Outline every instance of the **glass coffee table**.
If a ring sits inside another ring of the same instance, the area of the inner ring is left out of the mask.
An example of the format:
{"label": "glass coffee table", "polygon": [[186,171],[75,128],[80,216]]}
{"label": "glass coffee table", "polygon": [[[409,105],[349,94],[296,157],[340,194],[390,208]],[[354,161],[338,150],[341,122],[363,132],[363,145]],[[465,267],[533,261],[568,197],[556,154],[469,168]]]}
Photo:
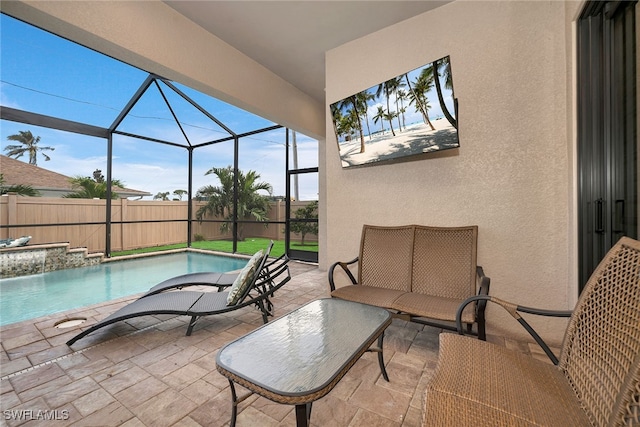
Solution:
{"label": "glass coffee table", "polygon": [[[231,426],[235,426],[238,404],[254,393],[278,403],[296,405],[296,426],[309,426],[312,402],[328,394],[355,363],[367,351],[377,351],[381,372],[385,380],[389,381],[384,365],[382,350],[384,331],[391,322],[391,315],[387,310],[372,306],[338,299],[327,298],[313,301],[284,316],[277,319],[224,346],[216,357],[217,370],[229,380],[232,397],[232,411]],[[238,398],[234,384],[238,384],[249,390],[248,394]],[[377,348],[370,347],[377,340]]]}

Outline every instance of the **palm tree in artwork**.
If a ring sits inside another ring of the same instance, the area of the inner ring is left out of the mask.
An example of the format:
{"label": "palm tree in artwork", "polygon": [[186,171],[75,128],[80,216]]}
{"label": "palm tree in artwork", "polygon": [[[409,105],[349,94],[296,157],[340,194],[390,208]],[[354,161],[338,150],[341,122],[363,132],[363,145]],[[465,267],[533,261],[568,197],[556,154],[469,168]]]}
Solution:
{"label": "palm tree in artwork", "polygon": [[404,101],[406,101],[409,99],[407,93],[403,90],[398,90],[396,94],[396,100],[400,102],[400,107],[398,110],[402,118],[402,126],[406,128],[405,115],[406,109],[404,105]]}
{"label": "palm tree in artwork", "polygon": [[379,120],[381,123],[381,134],[384,135],[384,124],[383,120],[385,117],[385,113],[386,113],[383,107],[378,105],[377,110],[377,111],[373,118],[374,123],[377,124]]}
{"label": "palm tree in artwork", "polygon": [[365,90],[356,94],[356,98],[359,104],[358,109],[361,113],[362,117],[364,117],[367,128],[367,133],[371,140],[371,132],[369,127],[368,106],[368,101],[375,99],[374,95],[370,93]]}
{"label": "palm tree in artwork", "polygon": [[406,124],[405,117],[406,109],[405,107],[401,107],[398,114],[402,117],[402,125],[406,131]]}
{"label": "palm tree in artwork", "polygon": [[[198,209],[195,217],[200,221],[208,214],[224,218],[225,222],[219,227],[222,232],[227,232],[234,219],[234,189],[236,181],[236,175],[232,166],[222,168],[214,167],[207,171],[204,175],[215,175],[220,182],[219,186],[206,186],[199,189],[196,197],[207,198],[207,203]],[[272,186],[268,183],[259,181],[260,176],[256,171],[250,170],[245,174],[237,170],[237,218],[241,220],[252,219],[256,221],[264,222],[268,221],[269,201],[268,196],[261,195],[258,191],[265,191],[271,196]],[[238,224],[238,240],[244,240],[245,238],[242,225]]]}
{"label": "palm tree in artwork", "polygon": [[354,110],[347,110],[345,116],[337,107],[333,113],[333,120],[334,130],[338,144],[338,150],[340,151],[342,147],[339,142],[342,137],[346,141],[352,141],[358,127],[357,120],[355,116]]}
{"label": "palm tree in artwork", "polygon": [[[361,114],[359,110],[359,103],[357,98],[357,94],[355,94],[347,98],[346,98],[339,102],[338,107],[341,110],[347,110],[345,115],[351,116],[356,119],[355,122],[357,130],[359,130],[360,138],[360,153],[365,153],[365,143],[364,134],[361,121]],[[353,109],[348,109],[350,105]]]}
{"label": "palm tree in artwork", "polygon": [[435,71],[435,85],[440,105],[444,115],[454,128],[457,128],[457,121],[451,114],[445,104],[440,81],[440,72],[445,79],[445,89],[453,90],[450,63],[449,56],[433,62],[432,66]]}
{"label": "palm tree in artwork", "polygon": [[[421,70],[421,71],[413,86],[409,83],[409,86],[411,90],[410,98],[411,102],[415,103],[417,111],[420,111],[426,124],[430,126],[431,130],[435,130],[435,128],[431,122],[428,114],[429,106],[427,94],[433,87],[433,67],[427,66]],[[409,82],[408,76],[407,81]]]}
{"label": "palm tree in artwork", "polygon": [[31,131],[19,131],[18,134],[10,135],[6,138],[9,140],[18,142],[20,144],[12,145],[8,145],[3,149],[7,152],[7,156],[17,159],[28,153],[29,157],[29,164],[37,166],[37,156],[39,152],[44,157],[45,161],[49,161],[50,157],[42,152],[46,150],[53,151],[55,148],[47,146],[39,146],[38,144],[41,140],[40,136],[34,136]]}
{"label": "palm tree in artwork", "polygon": [[336,142],[338,147],[338,152],[341,149],[339,141],[340,133],[339,128],[339,124],[342,119],[342,113],[337,104],[331,104],[330,108],[331,110],[333,127],[336,138]]}
{"label": "palm tree in artwork", "polygon": [[393,126],[392,120],[398,116],[397,112],[393,111],[386,111],[384,115],[384,117],[389,123],[392,134],[395,138],[396,135]]}
{"label": "palm tree in artwork", "polygon": [[[386,100],[387,107],[386,111],[387,116],[392,114],[390,107],[390,99],[391,93],[395,90],[397,82],[396,78],[394,78],[379,84],[376,93],[376,97],[380,97],[384,93]],[[395,137],[395,133],[392,124],[391,126],[391,131]]]}
{"label": "palm tree in artwork", "polygon": [[396,113],[397,111],[396,117],[398,118],[398,122],[399,130],[402,131],[402,123],[401,125],[399,110],[400,112],[399,97],[399,93],[405,85],[402,80],[402,75],[390,80],[391,84],[390,87],[394,95],[396,107]]}

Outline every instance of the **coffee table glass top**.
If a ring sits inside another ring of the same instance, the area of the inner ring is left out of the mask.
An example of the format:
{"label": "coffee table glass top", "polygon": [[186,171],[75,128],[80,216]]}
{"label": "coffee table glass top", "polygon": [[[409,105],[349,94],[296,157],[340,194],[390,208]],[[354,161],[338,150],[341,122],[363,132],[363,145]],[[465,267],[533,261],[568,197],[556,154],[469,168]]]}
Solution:
{"label": "coffee table glass top", "polygon": [[220,350],[216,359],[218,366],[262,388],[283,396],[302,396],[324,388],[351,362],[355,354],[361,353],[390,324],[390,315],[388,311],[377,307],[336,299],[327,298],[313,301],[282,317],[275,320],[228,344]]}

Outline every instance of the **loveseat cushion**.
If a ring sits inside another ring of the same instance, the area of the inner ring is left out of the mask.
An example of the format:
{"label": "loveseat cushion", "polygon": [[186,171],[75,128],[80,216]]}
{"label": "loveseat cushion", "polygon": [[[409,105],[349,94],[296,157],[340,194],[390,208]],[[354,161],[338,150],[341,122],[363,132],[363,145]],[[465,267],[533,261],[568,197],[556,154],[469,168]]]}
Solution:
{"label": "loveseat cushion", "polygon": [[438,364],[435,372],[427,386],[424,403],[423,426],[470,426],[484,425],[499,426],[584,426],[591,425],[576,396],[560,368],[548,362],[544,362],[505,347],[465,336],[443,333],[440,337]]}
{"label": "loveseat cushion", "polygon": [[404,292],[396,290],[368,286],[354,285],[349,285],[337,289],[331,293],[332,297],[338,298],[350,301],[363,303],[389,309],[398,297],[404,294]]}
{"label": "loveseat cushion", "polygon": [[[399,295],[388,308],[399,311],[409,313],[416,316],[446,321],[455,321],[456,311],[463,300],[421,294],[413,292]],[[474,305],[469,303],[463,312],[462,319],[463,323],[475,323]]]}

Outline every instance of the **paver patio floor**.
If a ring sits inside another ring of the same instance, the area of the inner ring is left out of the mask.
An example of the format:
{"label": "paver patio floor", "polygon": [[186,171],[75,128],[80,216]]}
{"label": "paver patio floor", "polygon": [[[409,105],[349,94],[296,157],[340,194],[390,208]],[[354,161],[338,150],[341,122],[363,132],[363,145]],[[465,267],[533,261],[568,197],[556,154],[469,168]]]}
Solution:
{"label": "paver patio floor", "polygon": [[[99,330],[68,347],[65,342],[79,332],[79,327],[58,330],[53,324],[67,316],[84,316],[89,324],[104,317],[137,296],[11,325],[0,328],[0,406],[2,410],[0,426],[124,426],[128,427],[199,426],[228,426],[231,414],[231,399],[228,381],[216,371],[215,356],[224,344],[262,325],[260,312],[251,307],[222,315],[201,318],[190,337],[185,335],[188,316],[148,316],[121,322]],[[328,395],[314,403],[311,419],[312,426],[420,426],[422,394],[436,364],[440,330],[395,319],[385,334],[384,355],[390,382],[382,380],[375,353],[366,353]],[[330,296],[326,273],[313,265],[291,262],[292,279],[273,298],[277,318],[309,301]],[[254,395],[240,404],[237,426],[295,426],[295,411],[293,406],[277,404]],[[509,342],[490,336],[490,340],[545,358],[542,352],[529,344]]]}

